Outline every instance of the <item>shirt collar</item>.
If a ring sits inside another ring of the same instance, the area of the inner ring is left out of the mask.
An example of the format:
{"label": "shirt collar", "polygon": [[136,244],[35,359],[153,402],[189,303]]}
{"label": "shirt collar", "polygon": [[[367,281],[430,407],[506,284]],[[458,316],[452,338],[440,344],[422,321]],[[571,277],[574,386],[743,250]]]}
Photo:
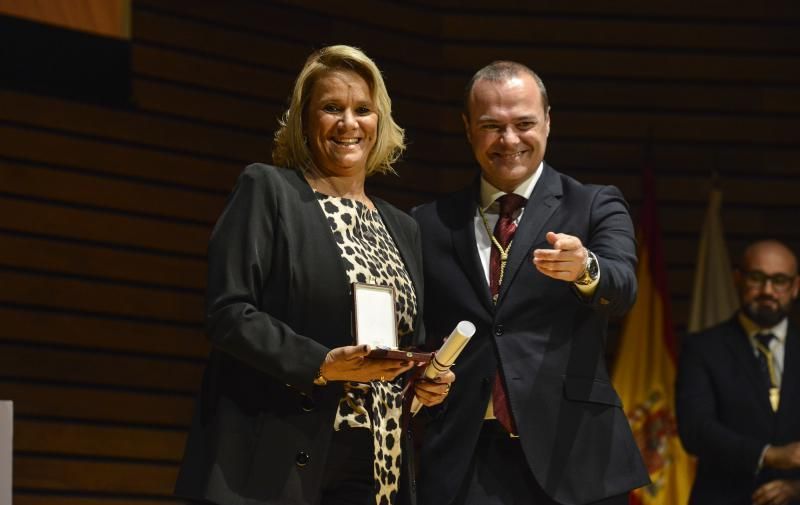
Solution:
{"label": "shirt collar", "polygon": [[738,319],[742,327],[745,331],[748,337],[753,340],[756,334],[763,333],[771,333],[775,336],[777,340],[783,344],[785,341],[788,330],[788,318],[785,318],[776,325],[771,328],[761,328],[741,311],[738,311]]}
{"label": "shirt collar", "polygon": [[[482,210],[486,211],[494,204],[497,199],[507,193],[497,188],[490,183],[483,177],[480,178],[480,203]],[[531,176],[518,185],[512,192],[527,199],[529,199],[537,182],[540,178],[543,171],[543,161],[538,167]]]}

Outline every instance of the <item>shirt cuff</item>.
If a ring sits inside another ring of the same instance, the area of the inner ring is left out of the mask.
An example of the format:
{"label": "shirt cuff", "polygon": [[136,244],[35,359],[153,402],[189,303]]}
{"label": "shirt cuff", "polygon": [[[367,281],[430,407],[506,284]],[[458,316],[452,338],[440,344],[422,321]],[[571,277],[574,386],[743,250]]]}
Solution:
{"label": "shirt cuff", "polygon": [[760,473],[763,468],[764,461],[767,450],[771,447],[771,444],[766,444],[762,450],[759,458],[755,473],[756,475]]}

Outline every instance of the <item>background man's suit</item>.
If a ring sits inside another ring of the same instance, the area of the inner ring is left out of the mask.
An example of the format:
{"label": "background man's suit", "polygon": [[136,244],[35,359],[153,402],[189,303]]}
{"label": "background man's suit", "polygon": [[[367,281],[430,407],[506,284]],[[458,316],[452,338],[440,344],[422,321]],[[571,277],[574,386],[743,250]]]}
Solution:
{"label": "background man's suit", "polygon": [[[496,369],[502,369],[524,456],[534,477],[549,496],[566,505],[586,504],[648,483],[648,477],[617,395],[610,383],[604,360],[604,340],[608,316],[623,314],[633,303],[636,291],[634,234],[626,203],[617,188],[584,185],[546,166],[525,209],[513,242],[497,304],[493,305],[476,247],[474,224],[478,198],[478,184],[412,211],[422,230],[426,296],[425,320],[431,346],[437,347],[459,320],[471,320],[479,329],[453,368],[458,377],[447,399],[428,425],[421,460],[419,494],[420,504],[449,504],[460,490],[482,427]],[[550,230],[577,236],[599,259],[601,278],[592,298],[582,301],[571,283],[552,279],[538,272],[530,262],[533,249],[550,247],[544,236]]]}
{"label": "background man's suit", "polygon": [[752,346],[738,319],[734,318],[698,334],[686,337],[682,347],[677,385],[677,411],[681,440],[689,451],[698,457],[698,466],[691,502],[704,505],[724,505],[751,504],[750,497],[760,484],[772,480],[789,478],[800,479],[800,470],[782,471],[766,468],[757,474],[758,462],[765,444],[783,445],[800,439],[800,334],[797,327],[790,323],[787,331],[779,409],[773,413],[766,392],[767,385],[759,371]]}

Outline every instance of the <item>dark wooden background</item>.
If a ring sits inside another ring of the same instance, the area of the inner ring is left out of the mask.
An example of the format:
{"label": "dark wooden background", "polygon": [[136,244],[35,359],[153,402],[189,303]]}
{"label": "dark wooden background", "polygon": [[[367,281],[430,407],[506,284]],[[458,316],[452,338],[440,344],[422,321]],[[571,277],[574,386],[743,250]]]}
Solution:
{"label": "dark wooden background", "polygon": [[174,502],[171,493],[208,345],[202,331],[206,240],[227,194],[244,164],[270,160],[271,137],[297,72],[312,48],[344,42],[362,47],[384,70],[398,122],[408,130],[409,149],[396,177],[374,178],[371,191],[405,208],[466,184],[476,172],[459,120],[461,89],[474,70],[498,57],[526,62],[544,77],[553,105],[549,163],[582,181],[618,184],[636,212],[641,199],[640,172],[646,163],[655,168],[676,328],[685,327],[698,235],[714,171],[725,196],[723,218],[732,256],[749,240],[770,235],[800,248],[800,3],[768,0],[734,7],[739,2],[676,0],[660,6],[633,0],[610,2],[506,1],[503,5],[476,0],[231,1],[133,0],[132,98],[126,106],[101,106],[0,88],[0,399],[15,400],[15,505],[161,505]]}

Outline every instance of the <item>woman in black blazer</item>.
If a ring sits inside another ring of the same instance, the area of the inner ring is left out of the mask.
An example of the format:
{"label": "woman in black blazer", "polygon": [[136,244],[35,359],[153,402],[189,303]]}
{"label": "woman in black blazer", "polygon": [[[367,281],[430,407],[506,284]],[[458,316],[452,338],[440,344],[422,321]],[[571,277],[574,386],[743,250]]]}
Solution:
{"label": "woman in black blazer", "polygon": [[[398,331],[404,346],[424,343],[421,318],[422,298],[421,251],[417,226],[406,214],[364,192],[364,177],[375,172],[389,172],[404,148],[403,131],[391,118],[391,103],[378,68],[362,51],[348,46],[331,46],[311,54],[297,80],[289,107],[276,134],[273,162],[288,169],[255,163],[244,170],[210,239],[207,303],[207,331],[213,345],[175,490],[178,495],[221,505],[292,504],[385,504],[413,501],[410,444],[400,433],[402,374],[416,365],[412,362],[367,358],[368,347],[351,345],[351,282],[366,282],[394,286]],[[442,402],[454,377],[450,372],[436,383],[419,382],[415,392],[424,405]]]}

